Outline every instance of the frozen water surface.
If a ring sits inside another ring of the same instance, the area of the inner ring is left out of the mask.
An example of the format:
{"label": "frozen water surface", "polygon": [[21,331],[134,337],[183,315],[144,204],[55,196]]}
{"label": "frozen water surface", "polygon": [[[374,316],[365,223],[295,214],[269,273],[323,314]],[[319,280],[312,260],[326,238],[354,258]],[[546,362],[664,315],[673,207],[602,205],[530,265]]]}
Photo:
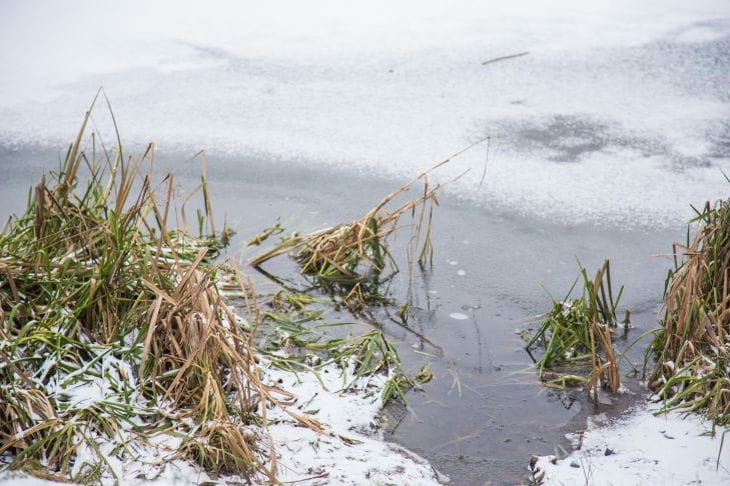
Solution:
{"label": "frozen water surface", "polygon": [[[730,157],[729,93],[730,79],[730,4],[720,1],[502,2],[362,2],[356,5],[333,2],[146,2],[118,5],[94,2],[4,2],[0,19],[0,63],[0,141],[7,143],[66,144],[79,122],[80,112],[100,84],[107,89],[127,145],[154,140],[162,148],[206,149],[211,152],[258,154],[282,170],[292,164],[349,167],[396,177],[406,177],[476,140],[491,135],[491,144],[474,149],[442,173],[443,178],[474,169],[450,190],[478,204],[561,221],[664,226],[686,219],[688,204],[723,195],[727,185],[720,173]],[[480,185],[484,161],[488,158],[487,179]],[[101,113],[95,122],[106,125]]]}

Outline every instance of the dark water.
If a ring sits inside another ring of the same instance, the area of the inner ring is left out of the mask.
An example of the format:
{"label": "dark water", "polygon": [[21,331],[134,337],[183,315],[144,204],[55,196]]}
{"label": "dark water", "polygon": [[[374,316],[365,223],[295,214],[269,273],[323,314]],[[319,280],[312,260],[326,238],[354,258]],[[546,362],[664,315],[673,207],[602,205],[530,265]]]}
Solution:
{"label": "dark water", "polygon": [[[594,405],[580,393],[566,393],[540,386],[517,331],[529,327],[528,318],[549,310],[552,296],[563,297],[577,276],[576,257],[591,272],[606,258],[611,258],[613,281],[626,285],[621,307],[631,306],[634,326],[627,340],[654,326],[669,259],[652,255],[669,251],[672,242],[683,237],[683,228],[659,230],[555,224],[442,200],[435,217],[434,238],[435,254],[433,268],[426,273],[414,272],[411,288],[414,305],[406,329],[385,319],[381,320],[392,339],[398,343],[404,366],[413,372],[428,361],[435,379],[409,396],[410,412],[394,405],[385,409],[386,437],[428,458],[435,467],[452,478],[454,484],[517,484],[526,478],[526,464],[531,453],[548,454],[567,446],[563,435],[585,427],[586,416],[594,412],[620,413],[643,392],[635,379],[624,380],[637,394],[627,393],[614,398],[612,404]],[[400,182],[344,171],[295,168],[286,169],[286,164],[236,158],[208,157],[208,176],[218,224],[225,218],[239,234],[238,243],[272,224],[278,215],[286,229],[310,230],[353,219],[362,214]],[[0,212],[5,216],[24,207],[28,186],[38,180],[41,172],[56,167],[60,152],[24,147],[0,148],[0,167],[4,173],[0,188]],[[199,180],[199,162],[183,156],[158,155],[162,168],[175,170],[180,194]],[[392,298],[402,302],[408,290],[406,271],[393,283]],[[275,288],[269,280],[252,272],[261,293]],[[240,244],[234,244],[230,254],[244,260],[253,254],[240,254]],[[642,346],[635,346],[629,359],[640,362]],[[408,238],[402,237],[394,243],[399,253]],[[466,319],[452,319],[454,313],[466,315]],[[274,263],[277,272],[288,265]],[[388,309],[374,310],[381,318]]]}

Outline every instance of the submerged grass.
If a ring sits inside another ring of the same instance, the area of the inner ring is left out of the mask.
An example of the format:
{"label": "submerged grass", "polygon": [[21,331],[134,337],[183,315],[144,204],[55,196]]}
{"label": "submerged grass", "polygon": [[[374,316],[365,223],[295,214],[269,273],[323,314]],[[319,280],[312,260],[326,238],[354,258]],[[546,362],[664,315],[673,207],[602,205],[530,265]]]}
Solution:
{"label": "submerged grass", "polygon": [[[430,373],[426,367],[412,376],[403,369],[396,347],[381,329],[373,329],[355,336],[349,335],[353,326],[357,327],[357,323],[345,322],[317,322],[322,320],[322,311],[310,308],[311,304],[319,304],[326,301],[305,294],[288,292],[281,290],[271,298],[269,305],[277,311],[263,313],[264,323],[268,323],[273,335],[266,338],[265,346],[271,353],[272,364],[282,369],[294,371],[304,369],[316,372],[334,363],[338,364],[342,369],[352,369],[352,380],[384,374],[388,375],[381,397],[382,404],[386,406],[392,399],[398,399],[407,406],[406,391],[430,380]],[[333,338],[328,332],[335,328],[348,331],[348,337]],[[346,382],[342,389],[348,389],[351,384]]]}
{"label": "submerged grass", "polygon": [[[730,201],[719,201],[713,205],[708,202],[690,224],[697,224],[697,231],[691,241],[688,232],[686,245],[674,244],[675,268],[669,272],[665,289],[664,313],[660,328],[656,335],[651,348],[656,354],[657,360],[649,381],[650,387],[663,398],[666,410],[677,408],[705,413],[715,424],[730,425],[730,359],[728,351],[730,346],[730,289],[728,282],[730,275]],[[681,262],[677,260],[678,249],[685,256]]]}
{"label": "submerged grass", "polygon": [[612,290],[609,261],[605,260],[591,280],[587,272],[580,264],[580,277],[583,288],[580,298],[569,300],[570,291],[563,301],[554,300],[552,309],[547,315],[540,327],[529,339],[525,347],[532,357],[532,350],[542,347],[543,352],[535,362],[540,374],[540,378],[549,385],[563,387],[570,384],[582,384],[587,391],[592,389],[597,393],[599,385],[614,392],[620,388],[620,379],[616,352],[612,344],[612,332],[618,325],[616,311],[623,290],[622,286],[615,300]]}

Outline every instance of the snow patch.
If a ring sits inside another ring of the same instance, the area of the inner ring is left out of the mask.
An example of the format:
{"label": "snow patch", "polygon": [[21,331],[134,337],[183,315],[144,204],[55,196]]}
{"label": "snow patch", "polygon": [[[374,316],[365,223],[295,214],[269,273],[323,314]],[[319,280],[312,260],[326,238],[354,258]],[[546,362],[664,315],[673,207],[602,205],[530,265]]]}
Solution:
{"label": "snow patch", "polygon": [[[460,181],[443,189],[482,206],[564,223],[667,225],[682,223],[693,214],[689,206],[726,195],[728,189],[720,171],[730,163],[727,116],[729,22],[727,0],[619,0],[546,2],[535,0],[487,3],[476,0],[338,3],[328,0],[268,2],[219,2],[215,8],[189,0],[108,4],[88,2],[21,2],[10,0],[0,17],[0,42],[13,48],[0,51],[0,144],[63,146],[72,140],[91,97],[100,84],[108,91],[125,145],[143,146],[152,139],[161,150],[218,153],[266,159],[273,165],[298,164],[354,169],[407,179],[469,143],[491,135],[491,143],[471,150],[433,175],[448,180],[471,169]],[[107,141],[115,137],[109,118],[100,109],[93,122]],[[114,30],[103,20],[112,18],[130,29]]]}
{"label": "snow patch", "polygon": [[274,407],[268,417],[275,422],[268,428],[276,449],[280,453],[278,479],[283,482],[310,479],[308,484],[339,484],[348,485],[373,484],[436,485],[447,479],[435,471],[426,460],[399,446],[383,441],[377,418],[381,405],[381,394],[386,376],[356,378],[353,367],[343,371],[333,363],[317,371],[319,378],[310,372],[295,374],[269,367],[263,374],[267,380],[296,395],[297,401],[293,410],[323,424],[326,434],[320,434],[308,428],[299,426],[281,409]]}
{"label": "snow patch", "polygon": [[655,406],[645,405],[636,409],[610,424],[605,424],[605,417],[596,417],[588,422],[588,428],[578,442],[583,446],[563,459],[556,461],[554,456],[540,457],[536,466],[545,472],[545,485],[569,485],[580,484],[621,486],[626,485],[680,485],[697,484],[718,486],[730,484],[730,448],[726,445],[720,452],[723,429],[717,429],[715,437],[708,435],[713,425],[702,417],[674,412],[657,415]]}

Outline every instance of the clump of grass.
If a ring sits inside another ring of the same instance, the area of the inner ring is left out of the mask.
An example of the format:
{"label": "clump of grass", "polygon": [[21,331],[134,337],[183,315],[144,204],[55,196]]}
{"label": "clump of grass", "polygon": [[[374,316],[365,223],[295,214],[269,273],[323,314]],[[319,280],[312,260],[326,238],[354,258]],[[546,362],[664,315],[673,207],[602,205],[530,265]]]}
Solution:
{"label": "clump of grass", "polygon": [[[300,266],[302,273],[316,278],[322,285],[340,285],[347,289],[347,300],[354,297],[363,300],[371,293],[362,291],[374,277],[379,281],[382,272],[389,267],[393,273],[399,269],[386,240],[397,229],[400,216],[415,210],[419,204],[425,205],[436,204],[435,194],[438,186],[428,189],[423,195],[408,201],[395,209],[389,210],[384,209],[395,197],[409,189],[410,184],[391,193],[361,218],[346,224],[341,224],[305,235],[293,234],[271,250],[253,259],[250,263],[254,266],[258,266],[271,258],[283,254],[291,254]],[[376,281],[373,287],[379,286],[380,282]]]}
{"label": "clump of grass", "polygon": [[[99,160],[89,159],[81,144],[88,114],[59,171],[44,179],[31,192],[26,212],[9,220],[0,237],[0,454],[10,453],[12,468],[22,468],[35,474],[88,482],[117,474],[106,460],[111,453],[121,460],[130,459],[128,444],[162,430],[191,437],[180,451],[212,471],[230,470],[251,478],[269,475],[260,465],[258,446],[261,420],[255,414],[259,401],[274,401],[257,376],[250,335],[241,328],[219,294],[215,283],[218,267],[211,262],[221,243],[211,219],[207,235],[202,220],[213,215],[203,174],[204,213],[200,212],[199,237],[194,237],[184,227],[168,229],[173,195],[173,178],[170,173],[155,187],[150,174],[142,171],[142,163],[152,159],[152,145],[139,159],[124,159],[120,150]],[[209,444],[205,455],[191,444]],[[100,398],[88,399],[89,391],[99,392]]]}
{"label": "clump of grass", "polygon": [[[699,225],[691,242],[688,230],[686,245],[674,245],[675,267],[669,273],[665,288],[663,320],[651,347],[658,359],[649,379],[650,386],[665,400],[665,409],[680,408],[689,411],[701,411],[717,424],[724,425],[730,424],[730,376],[728,376],[730,339],[730,290],[728,282],[730,275],[730,201],[720,201],[711,206],[709,201],[690,223]],[[680,262],[677,258],[678,249],[684,253],[684,259]]]}
{"label": "clump of grass", "polygon": [[[249,338],[239,326],[235,325],[235,318],[214,288],[214,283],[210,275],[198,269],[207,249],[202,249],[195,261],[187,269],[173,291],[168,293],[160,289],[154,289],[157,296],[153,304],[141,362],[149,367],[146,376],[154,377],[152,383],[164,400],[170,396],[180,406],[190,410],[196,417],[221,421],[227,418],[233,409],[244,416],[255,410],[255,401],[252,397],[249,384],[254,364],[253,357],[247,347]],[[148,355],[156,357],[147,362]]]}
{"label": "clump of grass", "polygon": [[552,310],[548,314],[540,327],[529,340],[525,348],[532,355],[531,350],[541,347],[543,351],[536,363],[541,379],[550,385],[562,387],[571,384],[582,384],[586,390],[598,391],[598,385],[614,392],[620,388],[620,380],[616,353],[612,345],[612,330],[617,327],[616,310],[623,290],[622,286],[615,300],[612,292],[609,261],[605,260],[591,281],[585,268],[580,265],[580,277],[583,284],[582,297],[572,300],[554,301]]}
{"label": "clump of grass", "polygon": [[212,420],[205,423],[199,431],[184,442],[181,448],[181,453],[215,474],[235,474],[250,477],[262,466],[258,463],[250,459],[256,457],[256,451],[251,448],[251,444],[256,443],[257,437],[252,437],[250,431],[242,424],[224,420]]}

